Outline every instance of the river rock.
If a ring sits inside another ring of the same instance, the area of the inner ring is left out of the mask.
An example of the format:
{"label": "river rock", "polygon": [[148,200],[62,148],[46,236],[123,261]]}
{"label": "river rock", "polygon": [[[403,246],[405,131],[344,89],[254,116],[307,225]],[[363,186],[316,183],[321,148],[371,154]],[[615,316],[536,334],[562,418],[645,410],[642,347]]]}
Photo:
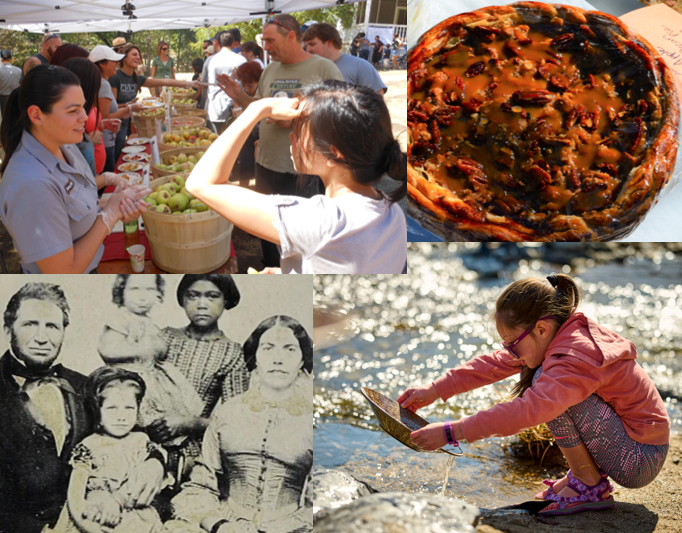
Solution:
{"label": "river rock", "polygon": [[359,498],[376,492],[372,487],[356,479],[352,476],[340,470],[328,469],[320,469],[313,472],[312,480],[313,496],[313,511],[314,517],[321,509],[333,509],[346,505]]}
{"label": "river rock", "polygon": [[384,532],[399,533],[474,533],[480,510],[475,506],[456,499],[450,499],[438,495],[397,493],[376,493],[356,500],[342,507],[319,512],[315,518],[314,533],[380,533]]}

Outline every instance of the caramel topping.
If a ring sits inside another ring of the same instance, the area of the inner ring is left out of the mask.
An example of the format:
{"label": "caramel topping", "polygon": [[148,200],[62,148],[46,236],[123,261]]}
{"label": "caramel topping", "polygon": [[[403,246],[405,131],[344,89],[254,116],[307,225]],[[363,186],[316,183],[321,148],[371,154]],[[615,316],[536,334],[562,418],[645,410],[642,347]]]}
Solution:
{"label": "caramel topping", "polygon": [[408,119],[413,137],[410,159],[414,167],[426,167],[439,183],[493,213],[519,219],[541,213],[573,214],[603,208],[616,197],[624,180],[656,132],[647,127],[652,112],[646,102],[646,94],[651,88],[651,80],[633,79],[633,72],[640,72],[639,59],[622,47],[617,48],[585,26],[538,24],[511,28],[464,28],[457,43],[430,58],[418,74],[409,79],[413,89],[408,106]]}

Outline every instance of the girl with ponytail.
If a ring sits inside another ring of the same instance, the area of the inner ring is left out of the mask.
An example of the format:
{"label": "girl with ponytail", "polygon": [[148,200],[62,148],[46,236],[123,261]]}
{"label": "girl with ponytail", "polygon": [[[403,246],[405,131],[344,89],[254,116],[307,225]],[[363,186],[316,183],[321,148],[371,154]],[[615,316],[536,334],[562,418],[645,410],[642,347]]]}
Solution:
{"label": "girl with ponytail", "polygon": [[[211,146],[195,167],[186,184],[187,190],[230,221],[251,234],[279,245],[281,249],[281,271],[285,273],[348,273],[352,274],[403,273],[406,265],[406,218],[397,202],[406,196],[406,157],[392,133],[390,116],[383,98],[371,89],[352,85],[339,81],[323,81],[303,89],[297,98],[266,98],[251,103],[239,117]],[[262,119],[294,122],[290,136],[292,160],[299,175],[319,175],[325,187],[325,194],[307,198],[262,194],[227,183],[238,153],[252,128]],[[400,184],[388,196],[374,187],[385,174]]]}
{"label": "girl with ponytail", "polygon": [[547,500],[548,504],[540,514],[545,516],[571,514],[583,511],[608,509],[615,505],[608,476],[626,488],[640,488],[652,482],[661,470],[668,450],[670,423],[664,403],[651,380],[636,360],[636,348],[631,342],[576,311],[581,299],[577,284],[568,275],[556,274],[545,279],[527,279],[513,282],[498,299],[493,317],[504,348],[492,354],[479,356],[450,371],[430,384],[408,389],[397,400],[402,406],[413,411],[430,404],[512,376],[521,368],[521,378],[512,391],[514,399],[455,422],[431,424],[411,434],[412,440],[424,449],[432,450],[457,440],[474,441],[493,436],[510,436],[545,422],[563,453],[570,468],[566,476],[556,481],[545,480],[546,489],[535,497]]}

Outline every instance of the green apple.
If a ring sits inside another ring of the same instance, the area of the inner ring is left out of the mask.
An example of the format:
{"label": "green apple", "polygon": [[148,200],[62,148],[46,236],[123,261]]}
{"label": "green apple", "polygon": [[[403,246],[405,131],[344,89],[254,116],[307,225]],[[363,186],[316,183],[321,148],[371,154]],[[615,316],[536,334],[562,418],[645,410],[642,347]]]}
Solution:
{"label": "green apple", "polygon": [[186,209],[189,201],[187,197],[180,193],[177,193],[170,198],[168,204],[172,211],[182,211]]}
{"label": "green apple", "polygon": [[169,158],[169,161],[171,165],[172,165],[178,162],[178,156],[174,155]]}
{"label": "green apple", "polygon": [[218,137],[218,135],[214,133],[210,133],[208,137],[208,140],[213,141],[217,139]]}
{"label": "green apple", "polygon": [[171,196],[170,192],[164,189],[157,193],[156,203],[160,206],[163,204],[164,205],[168,204],[169,200],[170,200]]}
{"label": "green apple", "polygon": [[171,166],[170,170],[175,173],[179,173],[182,172],[182,168],[180,164],[179,163],[175,163]]}
{"label": "green apple", "polygon": [[190,164],[191,163],[185,162],[180,165],[183,172],[186,172],[190,170]]}
{"label": "green apple", "polygon": [[183,164],[181,163],[185,163],[189,160],[188,159],[186,155],[187,154],[181,153],[177,156],[177,162]]}
{"label": "green apple", "polygon": [[185,185],[185,180],[183,176],[177,175],[173,177],[173,181],[176,185],[178,190],[182,189]]}
{"label": "green apple", "polygon": [[[155,188],[155,193],[157,193],[165,189],[164,185],[160,185]],[[152,194],[154,194],[153,192]]]}
{"label": "green apple", "polygon": [[172,212],[172,215],[183,215],[183,212],[179,211],[174,211],[176,212]]}
{"label": "green apple", "polygon": [[180,193],[186,196],[190,202],[195,199],[194,195],[193,195],[187,191],[186,187],[182,187],[179,192]]}
{"label": "green apple", "polygon": [[164,183],[163,188],[166,190],[172,195],[176,194],[178,188],[177,188],[175,183],[173,182],[169,182],[165,184]]}
{"label": "green apple", "polygon": [[181,213],[184,214],[194,214],[198,212],[194,209],[188,208]]}
{"label": "green apple", "polygon": [[194,155],[190,155],[188,158],[188,162],[196,164],[197,162],[197,160],[195,156]]}
{"label": "green apple", "polygon": [[203,212],[208,210],[208,207],[202,202],[198,199],[194,199],[189,202],[189,207],[194,209],[198,212]]}
{"label": "green apple", "polygon": [[171,213],[171,209],[167,205],[163,204],[164,205],[158,205],[150,209],[157,213],[165,214],[169,214]]}

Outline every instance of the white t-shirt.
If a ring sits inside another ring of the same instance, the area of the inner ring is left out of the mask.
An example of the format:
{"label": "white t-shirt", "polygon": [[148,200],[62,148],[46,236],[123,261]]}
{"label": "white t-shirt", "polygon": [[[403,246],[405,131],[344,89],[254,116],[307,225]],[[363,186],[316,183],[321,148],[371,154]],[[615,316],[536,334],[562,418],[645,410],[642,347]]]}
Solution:
{"label": "white t-shirt", "polygon": [[308,199],[298,197],[274,195],[270,197],[276,210],[273,220],[281,241],[281,268],[283,273],[318,274],[402,274],[406,264],[407,233],[405,216],[398,204],[393,204],[385,197],[379,200],[374,200],[355,193],[348,193],[334,198],[318,195]]}

